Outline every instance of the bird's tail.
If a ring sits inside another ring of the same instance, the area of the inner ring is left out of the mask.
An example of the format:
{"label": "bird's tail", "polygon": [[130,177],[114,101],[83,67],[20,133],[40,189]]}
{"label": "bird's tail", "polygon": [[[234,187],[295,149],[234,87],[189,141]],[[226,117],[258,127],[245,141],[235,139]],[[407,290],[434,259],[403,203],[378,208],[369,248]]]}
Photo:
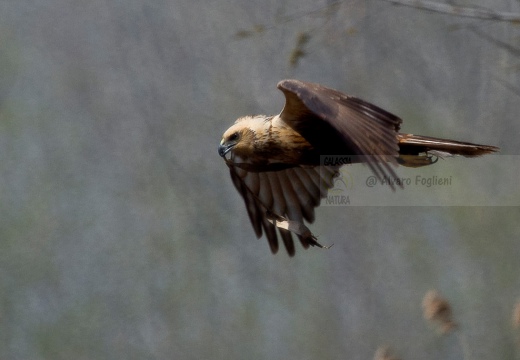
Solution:
{"label": "bird's tail", "polygon": [[457,155],[461,155],[467,157],[475,157],[496,152],[500,149],[494,146],[476,144],[446,139],[443,139],[411,134],[398,134],[399,146],[400,148],[398,162],[402,165],[412,167],[418,167],[432,164],[436,161],[438,157],[447,157]]}

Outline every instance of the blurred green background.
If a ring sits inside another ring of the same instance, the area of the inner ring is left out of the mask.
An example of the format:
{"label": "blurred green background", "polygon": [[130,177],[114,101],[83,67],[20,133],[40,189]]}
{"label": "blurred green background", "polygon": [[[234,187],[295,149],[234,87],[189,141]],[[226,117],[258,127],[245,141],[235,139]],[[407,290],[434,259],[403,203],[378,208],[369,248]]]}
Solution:
{"label": "blurred green background", "polygon": [[[503,155],[519,155],[520,28],[514,23],[460,17],[393,5],[385,1],[211,1],[2,0],[0,8],[0,359],[372,359],[379,346],[390,345],[401,359],[468,359],[485,359],[520,358],[519,333],[511,327],[512,308],[520,296],[519,206],[352,206],[319,208],[312,229],[324,244],[336,244],[329,250],[298,248],[296,256],[271,255],[265,239],[256,240],[242,202],[216,149],[223,131],[240,115],[260,113],[274,114],[281,110],[284,100],[275,83],[285,77],[318,82],[371,101],[404,118],[403,131],[501,146]],[[519,196],[518,171],[500,167],[491,168],[489,159],[446,159],[434,167],[456,178],[449,197],[465,191],[480,197],[498,191],[506,198]],[[427,290],[435,288],[451,303],[458,330],[442,337],[422,318],[421,301]],[[465,6],[485,6],[494,10],[520,12],[520,3],[515,0],[457,2]],[[412,177],[424,170],[398,168],[397,173]],[[383,197],[406,196],[383,189]],[[369,172],[359,164],[351,172]]]}

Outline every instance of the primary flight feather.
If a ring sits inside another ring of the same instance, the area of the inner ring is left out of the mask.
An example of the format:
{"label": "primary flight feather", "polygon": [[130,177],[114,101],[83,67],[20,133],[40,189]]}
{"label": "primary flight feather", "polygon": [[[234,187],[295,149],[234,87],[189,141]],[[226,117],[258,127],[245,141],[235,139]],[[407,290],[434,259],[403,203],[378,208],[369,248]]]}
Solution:
{"label": "primary flight feather", "polygon": [[400,118],[370,103],[318,84],[294,80],[283,80],[276,85],[285,94],[286,102],[280,115],[270,116],[261,115],[240,117],[223,135],[218,150],[228,165],[233,183],[243,198],[253,227],[258,238],[265,234],[273,254],[278,251],[278,232],[289,255],[293,257],[295,250],[291,232],[296,234],[304,248],[311,246],[321,246],[306,227],[303,221],[314,222],[314,210],[331,187],[341,165],[324,165],[322,160],[324,155],[351,155],[358,162],[365,162],[380,180],[396,177],[393,167],[398,164],[413,167],[429,165],[435,162],[433,155],[460,155],[472,157],[498,151],[498,147],[400,133]]}

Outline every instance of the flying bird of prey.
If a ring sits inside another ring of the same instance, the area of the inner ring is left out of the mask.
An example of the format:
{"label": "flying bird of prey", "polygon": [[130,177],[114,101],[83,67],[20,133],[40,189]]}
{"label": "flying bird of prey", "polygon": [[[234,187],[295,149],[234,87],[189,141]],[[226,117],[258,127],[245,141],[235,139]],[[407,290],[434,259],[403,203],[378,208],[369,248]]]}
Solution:
{"label": "flying bird of prey", "polygon": [[458,155],[473,157],[498,151],[497,147],[402,133],[399,132],[402,119],[370,103],[318,84],[294,80],[283,80],[276,85],[284,94],[287,102],[279,115],[271,116],[259,115],[241,117],[224,133],[218,149],[219,155],[224,158],[229,168],[232,181],[244,200],[251,223],[258,238],[265,232],[272,253],[276,253],[279,247],[277,229],[289,255],[293,256],[295,252],[292,233],[298,237],[303,247],[316,246],[322,247],[304,224],[304,219],[311,224],[314,220],[314,209],[332,186],[334,177],[338,175],[339,164],[323,164],[323,155],[352,155],[356,162],[365,162],[380,180],[396,178],[393,167],[398,164],[411,167],[430,165],[440,156]]}

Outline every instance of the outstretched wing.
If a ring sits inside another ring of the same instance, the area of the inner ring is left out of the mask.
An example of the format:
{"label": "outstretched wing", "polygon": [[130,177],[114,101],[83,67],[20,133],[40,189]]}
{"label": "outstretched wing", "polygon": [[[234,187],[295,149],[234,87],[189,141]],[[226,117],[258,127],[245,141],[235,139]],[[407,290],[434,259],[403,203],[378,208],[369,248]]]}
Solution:
{"label": "outstretched wing", "polygon": [[276,85],[284,93],[286,100],[284,108],[280,115],[281,119],[296,130],[318,149],[325,152],[336,151],[336,153],[326,153],[322,155],[356,155],[361,162],[366,162],[374,173],[381,180],[385,177],[396,177],[393,169],[389,164],[397,164],[397,158],[399,154],[398,137],[398,132],[402,119],[372,104],[318,84],[304,82],[296,80],[283,80]]}
{"label": "outstretched wing", "polygon": [[[248,214],[258,239],[265,233],[272,253],[276,253],[279,247],[276,227],[269,220],[269,212],[301,223],[305,220],[312,223],[315,217],[314,208],[319,206],[321,198],[325,197],[329,188],[333,186],[333,179],[337,174],[337,167],[318,166],[314,167],[294,167],[276,171],[266,171],[260,172],[248,170],[228,163],[232,180],[235,186],[243,198],[247,209]],[[296,254],[291,232],[278,227],[278,232],[290,256]],[[308,248],[311,243],[304,237],[297,235],[304,248]],[[233,163],[241,163],[238,159],[234,158]]]}

